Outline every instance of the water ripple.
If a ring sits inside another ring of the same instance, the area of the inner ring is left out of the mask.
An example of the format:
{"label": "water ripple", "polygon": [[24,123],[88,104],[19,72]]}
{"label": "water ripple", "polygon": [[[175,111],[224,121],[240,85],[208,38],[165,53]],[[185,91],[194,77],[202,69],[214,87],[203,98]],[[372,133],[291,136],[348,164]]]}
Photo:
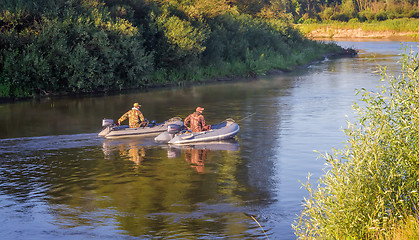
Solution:
{"label": "water ripple", "polygon": [[5,139],[0,139],[0,155],[13,153],[25,151],[40,151],[53,150],[73,148],[91,146],[100,144],[102,140],[98,137],[96,133],[91,133],[89,134],[84,134],[64,135],[52,136],[30,137],[17,138]]}

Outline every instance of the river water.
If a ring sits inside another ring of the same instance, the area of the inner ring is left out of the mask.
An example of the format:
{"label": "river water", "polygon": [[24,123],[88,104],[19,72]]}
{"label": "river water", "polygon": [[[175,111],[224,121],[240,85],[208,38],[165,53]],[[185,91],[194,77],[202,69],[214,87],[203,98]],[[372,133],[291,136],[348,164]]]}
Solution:
{"label": "river water", "polygon": [[[323,173],[324,161],[315,150],[324,153],[343,146],[345,139],[342,129],[346,127],[346,120],[353,117],[351,106],[357,100],[356,89],[364,88],[374,90],[379,84],[379,75],[375,73],[377,64],[388,66],[388,71],[396,73],[400,70],[397,63],[405,45],[416,47],[417,43],[409,42],[383,41],[343,42],[339,45],[360,49],[360,54],[355,58],[328,59],[290,73],[264,76],[256,80],[247,80],[168,89],[154,89],[149,91],[96,97],[45,99],[0,105],[0,239],[7,239],[266,239],[296,239],[291,226],[301,212],[303,200],[308,194],[302,187],[310,173],[313,184]],[[204,107],[207,123],[214,124],[230,117],[240,124],[240,131],[235,140],[226,142],[178,147],[154,143],[153,137],[115,140],[107,140],[97,137],[103,117],[117,120],[134,102],[140,102],[146,118],[160,122],[174,116],[185,117],[198,106]]]}

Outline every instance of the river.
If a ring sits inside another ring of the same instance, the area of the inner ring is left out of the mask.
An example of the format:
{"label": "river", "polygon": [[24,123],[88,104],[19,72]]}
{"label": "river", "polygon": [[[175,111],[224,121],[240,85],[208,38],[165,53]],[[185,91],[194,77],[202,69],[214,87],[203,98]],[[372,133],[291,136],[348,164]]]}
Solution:
{"label": "river", "polygon": [[[360,98],[355,95],[357,89],[365,88],[375,90],[380,78],[376,71],[377,64],[388,66],[388,71],[398,73],[402,44],[396,41],[340,41],[339,45],[360,49],[359,56],[352,58],[328,59],[290,73],[264,76],[257,79],[166,89],[153,89],[146,91],[106,96],[71,98],[59,98],[25,101],[0,105],[0,213],[2,217],[0,227],[0,239],[236,239],[296,239],[291,226],[301,212],[303,200],[308,194],[302,187],[310,172],[313,185],[322,176],[325,162],[316,151],[324,153],[343,146],[345,139],[342,129],[346,127],[346,120],[354,117],[351,105]],[[97,136],[103,118],[118,119],[135,102],[140,102],[146,118],[160,122],[174,116],[185,117],[198,106],[205,107],[204,113],[208,124],[214,124],[230,117],[240,124],[240,131],[235,140],[215,144],[178,147],[155,143],[151,137],[115,140],[105,140]],[[406,42],[402,45],[416,47],[418,43]]]}

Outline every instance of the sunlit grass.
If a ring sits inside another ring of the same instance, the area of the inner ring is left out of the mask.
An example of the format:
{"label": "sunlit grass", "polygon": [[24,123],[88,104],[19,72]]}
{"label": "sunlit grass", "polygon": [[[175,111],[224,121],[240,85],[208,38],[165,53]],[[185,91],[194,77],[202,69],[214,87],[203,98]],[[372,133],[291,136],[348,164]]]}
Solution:
{"label": "sunlit grass", "polygon": [[322,155],[327,164],[326,172],[315,186],[309,179],[305,185],[309,195],[304,204],[304,209],[294,227],[296,235],[302,239],[396,239],[413,234],[417,228],[419,189],[419,154],[417,150],[419,146],[419,74],[418,69],[419,59],[417,53],[411,51],[403,55],[401,76],[397,78],[387,73],[385,67],[380,68],[382,80],[385,84],[377,91],[359,90],[362,103],[355,103],[353,107],[357,116],[356,121],[348,121],[348,126],[344,131],[348,137],[345,147],[341,149],[336,149],[329,153]]}
{"label": "sunlit grass", "polygon": [[361,22],[355,21],[343,22],[333,21],[322,23],[298,24],[296,26],[303,34],[307,35],[312,32],[316,30],[320,30],[325,31],[326,28],[332,36],[334,31],[345,29],[349,29],[353,30],[360,29],[366,32],[384,32],[386,31],[398,33],[407,33],[411,37],[418,37],[419,27],[419,19],[407,18],[400,19],[394,19],[383,21],[377,22]]}

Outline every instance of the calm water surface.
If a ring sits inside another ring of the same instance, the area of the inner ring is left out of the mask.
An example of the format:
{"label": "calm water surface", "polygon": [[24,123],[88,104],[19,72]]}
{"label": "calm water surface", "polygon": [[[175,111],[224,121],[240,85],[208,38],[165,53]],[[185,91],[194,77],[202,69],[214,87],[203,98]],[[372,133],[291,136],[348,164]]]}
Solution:
{"label": "calm water surface", "polygon": [[[353,117],[351,106],[358,98],[355,94],[357,88],[374,89],[379,83],[379,77],[375,72],[377,64],[388,66],[389,71],[398,72],[397,63],[402,46],[399,42],[372,41],[368,42],[339,42],[342,46],[361,49],[358,57],[323,61],[289,74],[262,77],[257,80],[203,85],[185,88],[156,90],[145,92],[102,97],[50,99],[0,105],[0,239],[7,239],[266,239],[295,239],[291,225],[302,210],[302,202],[307,193],[301,186],[311,172],[313,182],[323,174],[324,162],[314,150],[324,153],[343,146],[345,139],[342,129],[346,126],[346,116]],[[205,107],[207,123],[214,124],[230,117],[236,120],[241,128],[235,141],[179,147],[175,147],[154,143],[152,137],[109,141],[97,137],[103,117],[116,119],[130,108],[133,102],[140,102],[146,118],[160,122],[174,116],[185,117],[198,106]],[[417,43],[404,43],[416,47]]]}

